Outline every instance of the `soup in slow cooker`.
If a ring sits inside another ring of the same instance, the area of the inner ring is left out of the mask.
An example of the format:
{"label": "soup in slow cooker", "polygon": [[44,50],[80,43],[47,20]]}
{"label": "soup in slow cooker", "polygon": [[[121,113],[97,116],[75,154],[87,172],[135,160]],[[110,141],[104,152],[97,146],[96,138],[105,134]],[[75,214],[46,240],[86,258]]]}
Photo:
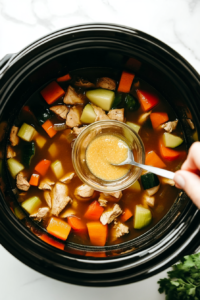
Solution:
{"label": "soup in slow cooker", "polygon": [[[179,169],[186,156],[186,147],[181,126],[174,111],[164,98],[150,85],[130,72],[122,71],[119,77],[114,76],[104,77],[97,76],[99,70],[95,70],[95,75],[89,78],[82,78],[78,71],[68,74],[46,84],[43,89],[34,93],[21,110],[10,132],[10,140],[7,149],[7,166],[14,184],[16,184],[17,198],[22,210],[16,207],[14,212],[20,220],[27,214],[44,232],[39,238],[55,246],[50,237],[85,245],[102,246],[116,244],[131,240],[147,231],[163,218],[173,204],[180,191],[175,188],[173,180],[169,180],[143,170],[140,178],[125,190],[106,194],[94,190],[80,180],[73,168],[71,155],[74,142],[80,133],[89,124],[98,121],[111,119],[124,122],[140,135],[145,147],[145,164],[173,171]],[[102,138],[100,146],[95,146],[94,139],[91,144],[92,154],[90,163],[95,165],[94,172],[104,173],[108,180],[115,180],[108,176],[109,172],[95,164],[95,151],[100,151],[102,155],[106,156],[106,151],[101,151],[109,148],[109,155],[116,158],[117,153],[113,147],[118,146],[119,141],[112,141],[110,149],[107,140]],[[119,171],[120,177],[127,173],[128,168],[124,172]]]}

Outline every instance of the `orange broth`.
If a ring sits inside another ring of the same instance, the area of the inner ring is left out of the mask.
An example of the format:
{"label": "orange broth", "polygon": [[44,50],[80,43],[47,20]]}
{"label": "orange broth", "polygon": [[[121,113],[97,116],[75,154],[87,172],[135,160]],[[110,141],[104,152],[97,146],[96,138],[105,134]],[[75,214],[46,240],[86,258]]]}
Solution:
{"label": "orange broth", "polygon": [[[123,196],[118,203],[122,209],[129,208],[133,215],[125,224],[129,227],[129,233],[111,242],[110,232],[113,224],[108,224],[108,235],[106,245],[116,244],[131,240],[147,231],[163,218],[172,206],[179,192],[176,188],[167,184],[161,184],[158,192],[154,195],[155,199],[155,207],[149,207],[153,217],[152,222],[146,227],[140,230],[133,229],[133,221],[135,210],[135,206],[139,204],[143,206],[144,202],[143,197],[145,192],[142,187],[140,192],[134,192],[129,189],[123,191]],[[50,138],[38,123],[31,111],[22,109],[18,117],[19,123],[22,124],[26,122],[33,125],[39,134],[45,138],[46,142],[41,150],[36,144],[36,153],[31,162],[30,167],[25,169],[25,173],[28,179],[29,179],[37,163],[42,159],[46,159],[52,162],[58,159],[62,162],[64,173],[74,172],[72,162],[71,155],[72,149],[69,137],[70,132],[69,129],[58,132],[54,137]],[[160,156],[159,141],[164,131],[163,129],[153,129],[151,124],[150,117],[141,127],[139,134],[144,144],[146,153],[153,150]],[[96,197],[88,201],[79,201],[74,195],[75,189],[82,184],[81,180],[76,176],[68,185],[69,191],[69,196],[73,200],[72,204],[68,204],[68,207],[72,207],[76,212],[76,216],[80,218],[85,224],[89,221],[83,217],[88,207],[94,200],[98,200],[99,192],[96,193]],[[44,197],[44,191],[38,189],[38,187],[31,186],[27,192],[19,191],[19,196],[18,201],[21,202],[33,196],[38,196],[42,202],[43,207],[47,206]],[[172,121],[176,119],[176,114],[164,98],[157,92],[159,96],[159,104],[153,108],[153,112],[166,112]],[[72,230],[67,240],[80,244],[91,245],[88,234],[78,234]],[[125,111],[126,121],[137,123],[140,116],[144,113],[141,107],[135,111]],[[184,157],[182,157],[173,161],[169,161],[162,159],[166,165],[166,170],[175,171],[181,167]],[[16,159],[21,161],[21,149],[24,143],[21,139],[19,145],[15,147],[17,154]],[[50,167],[46,177],[55,182],[59,182]],[[54,142],[57,148],[57,153],[54,157],[47,151]],[[140,88],[149,90],[153,90],[148,84],[139,78]],[[183,132],[179,123],[177,129],[172,133],[183,138]],[[50,120],[54,123],[62,123],[63,121],[56,116]],[[48,224],[49,218],[42,220],[41,226],[45,229]],[[176,150],[186,150],[185,142]],[[50,106],[63,103],[61,98]],[[133,86],[131,93],[132,95],[136,96],[136,92]],[[108,202],[108,207],[112,206],[114,202]],[[85,89],[79,89],[79,92],[85,93]],[[41,96],[38,101],[44,101]],[[28,101],[25,106],[30,106]],[[33,94],[32,101],[35,97]],[[98,78],[94,78],[94,82]]]}

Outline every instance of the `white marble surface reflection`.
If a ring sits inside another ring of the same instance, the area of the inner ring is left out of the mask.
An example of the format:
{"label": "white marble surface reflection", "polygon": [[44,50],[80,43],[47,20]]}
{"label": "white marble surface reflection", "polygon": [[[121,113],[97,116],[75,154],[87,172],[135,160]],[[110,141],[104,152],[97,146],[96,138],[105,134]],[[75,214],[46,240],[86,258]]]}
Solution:
{"label": "white marble surface reflection", "polygon": [[120,24],[132,27],[143,31],[150,34],[166,43],[178,52],[184,57],[200,72],[200,0],[194,0],[122,0],[50,0],[0,0],[0,58],[8,53],[13,53],[17,52],[31,42],[55,30],[65,27],[83,23],[102,22],[106,22]]}
{"label": "white marble surface reflection", "polygon": [[[135,28],[145,32],[161,40],[178,52],[200,73],[200,0],[103,0],[0,0],[0,60],[6,53],[16,53],[33,41],[55,30],[65,27],[83,23],[89,23],[100,22],[121,24]],[[111,299],[119,300],[124,299],[145,300],[159,300],[164,299],[164,295],[159,295],[157,281],[160,278],[166,276],[166,271],[141,282],[118,287],[106,288],[88,288],[75,286],[56,281],[40,274],[32,270],[24,265],[12,256],[0,245],[0,260],[1,264],[0,271],[0,297],[4,300],[25,300],[46,299],[50,300],[57,299],[71,299],[75,300],[84,299],[90,300]]]}

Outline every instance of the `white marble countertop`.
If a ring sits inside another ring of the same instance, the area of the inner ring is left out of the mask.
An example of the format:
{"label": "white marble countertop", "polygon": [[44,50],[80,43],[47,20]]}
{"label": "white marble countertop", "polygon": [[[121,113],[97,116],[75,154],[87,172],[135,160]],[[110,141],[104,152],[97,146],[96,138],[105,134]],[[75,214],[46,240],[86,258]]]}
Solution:
{"label": "white marble countertop", "polygon": [[[200,73],[200,0],[136,0],[83,0],[17,0],[0,0],[0,58],[9,53],[15,53],[35,40],[55,30],[69,26],[84,23],[100,22],[121,24],[135,28],[145,32],[161,40],[178,52]],[[92,288],[75,286],[57,281],[44,276],[32,270],[24,265],[12,256],[0,245],[0,259],[1,265],[0,269],[1,295],[1,299],[8,300],[14,299],[21,300],[49,299],[50,300],[62,298],[75,300],[82,299],[92,300],[93,299],[111,299],[120,300],[124,298],[138,300],[160,300],[165,298],[157,292],[158,288],[157,280],[166,276],[166,271],[144,281],[123,286],[107,288]]]}

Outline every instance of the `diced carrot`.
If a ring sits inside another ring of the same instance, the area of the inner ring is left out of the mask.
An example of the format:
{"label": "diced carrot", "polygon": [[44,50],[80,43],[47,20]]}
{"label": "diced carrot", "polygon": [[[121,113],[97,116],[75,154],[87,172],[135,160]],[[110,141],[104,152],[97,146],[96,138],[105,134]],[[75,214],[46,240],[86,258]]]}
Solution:
{"label": "diced carrot", "polygon": [[145,163],[147,165],[149,165],[160,168],[165,168],[166,166],[165,164],[161,159],[154,151],[149,151],[151,152],[147,153]]}
{"label": "diced carrot", "polygon": [[52,138],[57,132],[53,127],[53,123],[49,120],[46,121],[46,122],[42,124],[43,129],[47,132],[48,135]]}
{"label": "diced carrot", "polygon": [[33,186],[38,186],[39,184],[40,175],[38,174],[32,174],[30,180],[29,179],[29,184]]}
{"label": "diced carrot", "polygon": [[159,147],[161,155],[163,158],[169,161],[172,161],[177,159],[181,157],[185,151],[178,151],[165,147],[161,138],[159,142]]}
{"label": "diced carrot", "polygon": [[121,76],[118,88],[118,92],[129,93],[131,89],[132,83],[135,76],[134,74],[124,71],[123,71]]}
{"label": "diced carrot", "polygon": [[100,205],[98,201],[95,201],[93,202],[89,205],[87,210],[86,211],[84,215],[85,218],[88,219],[95,221],[99,220],[104,210],[105,209],[101,206]]}
{"label": "diced carrot", "polygon": [[122,222],[125,222],[133,216],[132,212],[127,208],[125,208],[123,213],[120,218],[121,223]]}
{"label": "diced carrot", "polygon": [[92,257],[106,257],[106,253],[104,252],[86,252],[85,256]]}
{"label": "diced carrot", "polygon": [[150,116],[151,121],[152,125],[152,126],[154,129],[158,127],[160,125],[168,121],[169,119],[168,114],[164,112],[154,112],[156,113],[151,113]]}
{"label": "diced carrot", "polygon": [[49,222],[47,227],[47,231],[54,236],[62,240],[66,240],[71,230],[71,226],[67,223],[64,221],[60,219],[55,217],[51,217],[50,221]]}
{"label": "diced carrot", "polygon": [[157,95],[150,93],[146,91],[143,91],[138,89],[136,90],[138,98],[142,108],[144,111],[148,111],[152,109],[154,107],[159,103],[159,99]]}
{"label": "diced carrot", "polygon": [[64,250],[65,245],[57,241],[45,234],[42,234],[39,238],[48,244],[50,244],[50,245],[59,249]]}
{"label": "diced carrot", "polygon": [[63,76],[58,78],[57,79],[58,82],[62,82],[70,80],[71,78],[70,74],[67,74]]}
{"label": "diced carrot", "polygon": [[70,216],[69,218],[68,216],[68,223],[75,232],[78,233],[84,234],[87,233],[87,227],[85,223],[79,218],[74,216]]}
{"label": "diced carrot", "polygon": [[90,240],[93,245],[100,246],[104,246],[106,243],[108,229],[107,225],[103,225],[101,222],[97,221],[95,222],[91,222],[87,223],[88,232],[89,234]]}
{"label": "diced carrot", "polygon": [[42,160],[36,165],[35,170],[36,172],[43,176],[45,175],[51,163],[51,161],[45,159],[43,160]]}
{"label": "diced carrot", "polygon": [[53,81],[48,85],[40,92],[45,101],[49,104],[49,105],[53,103],[65,94],[65,91],[59,86],[57,82]]}

